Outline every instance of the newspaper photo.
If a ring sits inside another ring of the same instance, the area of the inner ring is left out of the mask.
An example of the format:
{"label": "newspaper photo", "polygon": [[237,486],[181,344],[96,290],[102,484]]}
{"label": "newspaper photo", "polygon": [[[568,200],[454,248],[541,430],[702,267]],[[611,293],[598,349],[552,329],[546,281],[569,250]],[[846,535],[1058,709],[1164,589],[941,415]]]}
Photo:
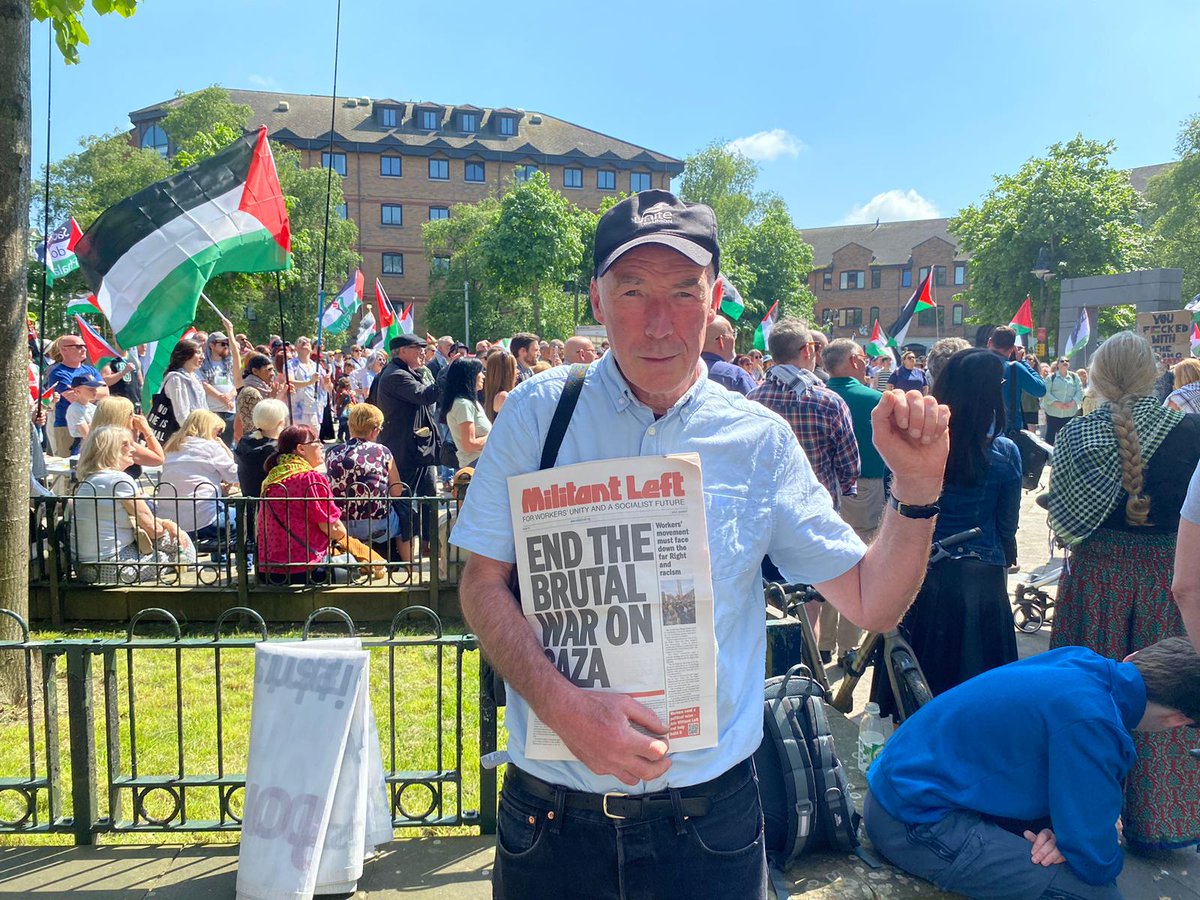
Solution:
{"label": "newspaper photo", "polygon": [[[625,693],[651,708],[668,729],[669,752],[714,747],[717,740],[714,605],[699,455],[692,453],[669,456],[618,458],[549,469],[508,478],[522,610],[551,662],[579,688]],[[574,757],[555,733],[531,712],[525,754],[529,759],[568,760]]]}

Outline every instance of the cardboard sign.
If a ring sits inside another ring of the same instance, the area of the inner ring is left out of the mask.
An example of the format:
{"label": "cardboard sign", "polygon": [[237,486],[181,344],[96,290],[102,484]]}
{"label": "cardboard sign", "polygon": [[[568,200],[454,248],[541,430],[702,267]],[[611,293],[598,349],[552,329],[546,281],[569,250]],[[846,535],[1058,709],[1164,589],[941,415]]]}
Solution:
{"label": "cardboard sign", "polygon": [[1156,353],[1173,362],[1191,357],[1190,340],[1193,323],[1193,313],[1186,310],[1139,313],[1136,317],[1137,332],[1147,339]]}

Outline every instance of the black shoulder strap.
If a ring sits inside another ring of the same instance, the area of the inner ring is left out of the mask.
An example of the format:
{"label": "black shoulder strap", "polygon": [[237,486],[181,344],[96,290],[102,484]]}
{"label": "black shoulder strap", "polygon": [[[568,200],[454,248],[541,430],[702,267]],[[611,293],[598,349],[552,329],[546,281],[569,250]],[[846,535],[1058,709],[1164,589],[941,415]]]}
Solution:
{"label": "black shoulder strap", "polygon": [[557,460],[557,456],[582,389],[588,366],[576,363],[572,365],[556,407],[552,421],[544,443],[539,468],[543,470],[554,467]]}

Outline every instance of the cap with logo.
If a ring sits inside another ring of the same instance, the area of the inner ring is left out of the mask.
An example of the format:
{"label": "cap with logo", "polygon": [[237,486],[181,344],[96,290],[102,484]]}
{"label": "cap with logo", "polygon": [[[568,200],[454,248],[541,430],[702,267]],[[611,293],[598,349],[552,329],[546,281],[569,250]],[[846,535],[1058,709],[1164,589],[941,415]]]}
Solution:
{"label": "cap with logo", "polygon": [[415,334],[403,334],[391,339],[389,343],[389,350],[394,351],[400,349],[412,347],[419,347],[424,348],[428,345],[425,339],[420,337]]}
{"label": "cap with logo", "polygon": [[651,243],[671,247],[699,266],[713,265],[714,271],[719,271],[719,251],[716,220],[712,209],[702,204],[684,202],[666,190],[650,190],[638,193],[617,204],[605,214],[598,223],[595,240],[596,277],[601,277],[618,258],[635,247]]}

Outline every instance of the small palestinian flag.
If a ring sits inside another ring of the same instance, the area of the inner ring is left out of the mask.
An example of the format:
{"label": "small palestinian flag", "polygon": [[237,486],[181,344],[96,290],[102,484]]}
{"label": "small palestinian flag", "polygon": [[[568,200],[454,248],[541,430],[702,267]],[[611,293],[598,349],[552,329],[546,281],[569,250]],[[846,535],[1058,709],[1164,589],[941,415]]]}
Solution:
{"label": "small palestinian flag", "polygon": [[1086,346],[1090,339],[1090,326],[1087,309],[1081,309],[1080,318],[1075,329],[1068,337],[1063,356],[1069,358]]}
{"label": "small palestinian flag", "polygon": [[765,352],[768,350],[768,342],[771,330],[777,319],[778,300],[771,307],[756,330],[753,339],[753,347]]}
{"label": "small palestinian flag", "polygon": [[739,320],[744,312],[744,302],[736,287],[722,273],[718,278],[714,289],[716,293],[721,313],[733,321]]}
{"label": "small palestinian flag", "polygon": [[1193,357],[1200,357],[1200,323],[1194,323],[1192,332],[1190,338],[1190,348]]}
{"label": "small palestinian flag", "polygon": [[888,346],[889,341],[887,333],[883,329],[878,320],[876,320],[869,340],[864,349],[868,356],[875,358],[892,355]]}
{"label": "small palestinian flag", "polygon": [[210,277],[227,272],[265,272],[286,269],[292,265],[290,227],[265,126],[209,158],[143,190],[105,211],[80,239],[75,249],[82,272],[122,346],[132,346],[178,334],[193,321],[201,291]]}
{"label": "small palestinian flag", "polygon": [[82,235],[77,223],[72,216],[69,222],[52,232],[47,240],[38,245],[36,249],[38,260],[46,266],[46,281],[48,285],[79,268],[79,263],[74,249]]}
{"label": "small palestinian flag", "polygon": [[414,313],[415,303],[409,303],[403,310],[399,318],[399,327],[402,334],[414,334]]}
{"label": "small palestinian flag", "polygon": [[369,348],[379,334],[374,316],[368,307],[360,321],[355,343],[360,347],[364,348]]}
{"label": "small palestinian flag", "polygon": [[936,308],[936,303],[932,296],[932,284],[931,279],[932,269],[922,281],[914,295],[916,301],[915,308],[915,312],[919,313],[925,310]]}
{"label": "small palestinian flag", "polygon": [[1031,306],[1031,297],[1027,293],[1027,296],[1008,326],[1013,329],[1019,335],[1025,335],[1031,333],[1034,327]]}
{"label": "small palestinian flag", "polygon": [[893,355],[896,362],[899,363],[899,352],[907,341],[907,332],[916,313],[925,309],[935,308],[935,304],[932,298],[931,281],[933,270],[930,270],[901,310],[897,319],[887,331],[892,336],[886,340],[887,346],[895,351]]}
{"label": "small palestinian flag", "polygon": [[99,307],[94,294],[89,293],[72,298],[67,301],[66,312],[69,315],[92,314],[103,315],[103,311]]}
{"label": "small palestinian flag", "polygon": [[74,317],[89,360],[93,366],[99,369],[113,359],[121,358],[122,354],[80,316],[76,314]]}
{"label": "small palestinian flag", "polygon": [[338,295],[324,312],[321,321],[323,330],[331,334],[340,334],[348,328],[353,315],[360,307],[363,295],[364,279],[361,270],[357,269],[340,291]]}
{"label": "small palestinian flag", "polygon": [[377,301],[377,326],[380,336],[381,348],[390,353],[390,341],[401,333],[397,317],[389,299],[377,277],[375,285]]}

